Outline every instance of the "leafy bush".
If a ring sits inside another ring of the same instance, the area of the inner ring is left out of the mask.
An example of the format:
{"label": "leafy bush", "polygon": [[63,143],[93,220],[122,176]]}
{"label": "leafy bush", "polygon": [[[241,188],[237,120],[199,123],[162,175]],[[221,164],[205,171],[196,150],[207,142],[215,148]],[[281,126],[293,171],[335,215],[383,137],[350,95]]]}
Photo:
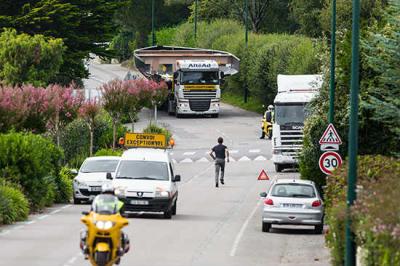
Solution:
{"label": "leafy bush", "polygon": [[[81,119],[76,119],[65,128],[61,141],[61,146],[63,147],[65,154],[65,159],[69,166],[77,169],[89,155],[89,151],[90,139],[88,125]],[[106,112],[102,112],[99,116],[96,117],[94,136],[94,152],[100,149],[112,147],[113,136],[111,119]],[[121,137],[125,135],[126,129],[122,124],[118,124],[117,131],[117,136]]]}
{"label": "leafy bush", "polygon": [[58,193],[57,194],[55,198],[55,202],[60,203],[68,203],[70,200],[73,194],[73,188],[72,181],[74,177],[71,173],[69,168],[65,167],[62,167],[60,171],[55,183],[56,183]]}
{"label": "leafy bush", "polygon": [[54,145],[52,141],[41,136],[28,133],[11,133],[7,134],[0,134],[0,175],[7,180],[20,185],[22,190],[28,199],[31,206],[34,210],[42,208],[47,205],[51,204],[56,192],[56,188],[53,176],[57,176],[63,157],[62,150]]}
{"label": "leafy bush", "polygon": [[165,128],[152,123],[150,123],[144,130],[143,128],[143,133],[149,133],[162,134],[166,136],[166,140],[168,144],[171,137],[172,137],[172,133],[167,129]]}
{"label": "leafy bush", "polygon": [[29,211],[29,205],[28,201],[22,192],[16,186],[2,180],[0,183],[0,224],[10,224],[14,222],[23,220],[27,218]]}
{"label": "leafy bush", "polygon": [[123,150],[119,149],[114,150],[110,149],[101,149],[99,150],[98,150],[94,156],[121,156],[123,152]]}
{"label": "leafy bush", "polygon": [[[351,211],[351,214],[353,218],[352,229],[355,234],[357,244],[366,250],[364,260],[365,265],[398,265],[400,262],[400,206],[396,200],[398,192],[400,188],[400,160],[382,156],[360,156],[358,162],[357,199]],[[332,261],[333,265],[343,265],[344,252],[345,250],[344,243],[346,211],[347,175],[348,167],[347,162],[332,175],[327,178],[326,198],[325,202],[326,208],[326,221],[329,227],[326,239],[328,245],[331,249]]]}

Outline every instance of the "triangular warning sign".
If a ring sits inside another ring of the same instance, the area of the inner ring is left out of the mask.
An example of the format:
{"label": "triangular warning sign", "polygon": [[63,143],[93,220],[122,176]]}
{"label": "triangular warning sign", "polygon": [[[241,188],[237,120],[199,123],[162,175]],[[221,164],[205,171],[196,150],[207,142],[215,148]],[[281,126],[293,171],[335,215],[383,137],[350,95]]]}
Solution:
{"label": "triangular warning sign", "polygon": [[264,170],[262,170],[259,175],[258,178],[258,180],[268,180],[270,179],[267,174]]}
{"label": "triangular warning sign", "polygon": [[319,144],[335,144],[339,145],[343,143],[342,142],[339,135],[336,130],[333,124],[329,124],[324,133],[319,141]]}

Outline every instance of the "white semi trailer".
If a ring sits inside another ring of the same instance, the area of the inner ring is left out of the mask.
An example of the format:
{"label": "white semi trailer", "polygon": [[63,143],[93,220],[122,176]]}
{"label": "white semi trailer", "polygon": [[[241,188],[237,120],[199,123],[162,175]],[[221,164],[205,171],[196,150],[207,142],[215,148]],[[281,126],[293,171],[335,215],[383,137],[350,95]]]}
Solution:
{"label": "white semi trailer", "polygon": [[213,117],[218,117],[220,110],[221,87],[224,77],[238,73],[239,67],[239,59],[228,52],[195,48],[162,46],[154,46],[135,50],[134,54],[136,66],[141,73],[148,78],[165,80],[169,86],[169,94],[166,106],[169,114],[174,114],[178,117],[185,115],[210,115]]}
{"label": "white semi trailer", "polygon": [[307,115],[306,108],[307,104],[318,94],[322,84],[322,75],[278,75],[277,80],[278,92],[274,100],[274,116],[272,146],[272,160],[275,165],[276,172],[280,172],[285,168],[297,165],[299,152],[301,151],[303,144],[303,137],[304,121]]}

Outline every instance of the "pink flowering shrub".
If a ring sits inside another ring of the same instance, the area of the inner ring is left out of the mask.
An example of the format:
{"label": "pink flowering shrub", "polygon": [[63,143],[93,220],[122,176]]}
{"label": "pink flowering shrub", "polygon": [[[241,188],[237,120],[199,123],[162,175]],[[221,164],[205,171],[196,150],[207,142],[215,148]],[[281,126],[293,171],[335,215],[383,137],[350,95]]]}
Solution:
{"label": "pink flowering shrub", "polygon": [[[360,156],[358,163],[357,198],[354,205],[351,210],[351,216],[353,220],[352,229],[355,234],[357,244],[365,250],[364,265],[400,265],[400,205],[397,201],[400,188],[400,159],[396,159],[382,156]],[[345,245],[345,230],[347,183],[347,163],[335,172],[334,175],[327,178],[327,187],[325,191],[326,221],[329,226],[329,230],[326,236],[326,241],[331,250],[333,265],[343,265]]]}
{"label": "pink flowering shrub", "polygon": [[89,100],[84,102],[83,103],[79,109],[79,116],[83,118],[87,124],[89,129],[90,136],[90,140],[89,155],[92,156],[93,152],[93,146],[94,132],[96,124],[96,116],[100,113],[101,109],[101,107],[100,103],[96,100]]}

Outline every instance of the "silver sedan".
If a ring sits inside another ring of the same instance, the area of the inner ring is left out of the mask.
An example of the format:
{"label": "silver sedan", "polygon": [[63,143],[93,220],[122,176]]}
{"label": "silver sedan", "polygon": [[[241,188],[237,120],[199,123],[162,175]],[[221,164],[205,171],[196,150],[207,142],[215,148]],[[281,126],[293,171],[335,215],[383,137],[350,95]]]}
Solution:
{"label": "silver sedan", "polygon": [[272,224],[297,225],[313,225],[315,234],[321,234],[323,231],[323,219],[324,211],[323,202],[315,186],[314,182],[306,180],[292,179],[278,179],[272,183],[268,193],[264,192],[260,193],[260,196],[264,198],[264,202],[262,220],[262,232],[269,232]]}

